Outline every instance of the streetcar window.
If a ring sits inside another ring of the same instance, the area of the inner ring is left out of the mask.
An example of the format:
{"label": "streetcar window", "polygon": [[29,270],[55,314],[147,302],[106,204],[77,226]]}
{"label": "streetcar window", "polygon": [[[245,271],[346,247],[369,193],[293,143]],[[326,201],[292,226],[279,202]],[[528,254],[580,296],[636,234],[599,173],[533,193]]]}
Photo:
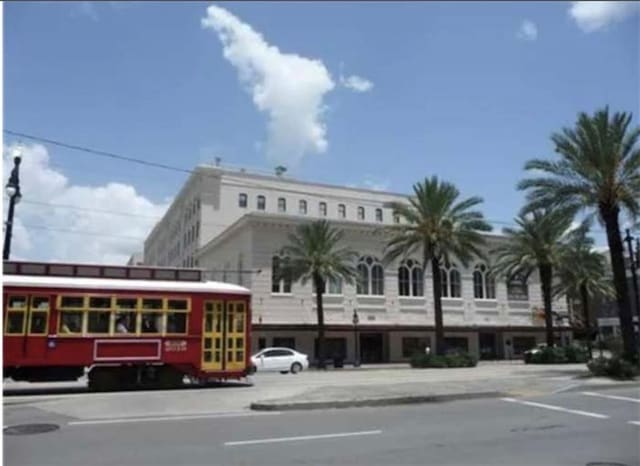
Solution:
{"label": "streetcar window", "polygon": [[84,313],[80,311],[60,311],[60,321],[59,332],[62,334],[76,334],[82,332],[82,325],[83,317]]}
{"label": "streetcar window", "polygon": [[134,312],[116,312],[115,323],[115,332],[120,334],[121,333],[136,333],[136,324],[137,314]]}
{"label": "streetcar window", "polygon": [[167,333],[176,334],[183,334],[187,333],[187,314],[179,312],[168,312],[167,315]]}
{"label": "streetcar window", "polygon": [[40,296],[33,296],[31,299],[31,309],[34,310],[48,310],[49,308],[49,299],[48,297]]}
{"label": "streetcar window", "polygon": [[62,296],[60,299],[60,308],[84,308],[84,296]]}
{"label": "streetcar window", "polygon": [[87,329],[88,333],[95,333],[108,334],[110,329],[110,320],[111,312],[107,311],[88,311],[88,324]]}
{"label": "streetcar window", "polygon": [[136,309],[137,305],[137,299],[135,298],[117,298],[116,301],[116,307],[122,309]]}
{"label": "streetcar window", "polygon": [[111,298],[109,297],[90,297],[89,300],[89,307],[93,309],[107,309],[111,308]]}
{"label": "streetcar window", "polygon": [[236,316],[236,327],[235,331],[239,333],[243,332],[244,330],[244,315],[240,313],[239,312]]}
{"label": "streetcar window", "polygon": [[10,296],[8,302],[8,307],[11,309],[22,309],[26,308],[27,302],[27,298],[24,296]]}
{"label": "streetcar window", "polygon": [[163,325],[162,326],[163,317],[162,313],[156,312],[146,312],[142,314],[142,318],[141,333],[162,333]]}
{"label": "streetcar window", "polygon": [[171,310],[188,310],[188,301],[185,299],[168,299],[167,309]]}
{"label": "streetcar window", "polygon": [[143,299],[142,302],[142,308],[145,309],[162,309],[162,299]]}
{"label": "streetcar window", "polygon": [[24,334],[25,317],[25,313],[21,311],[8,311],[6,321],[5,334]]}
{"label": "streetcar window", "polygon": [[29,334],[38,334],[42,335],[47,333],[47,324],[48,312],[38,311],[32,311],[30,318]]}

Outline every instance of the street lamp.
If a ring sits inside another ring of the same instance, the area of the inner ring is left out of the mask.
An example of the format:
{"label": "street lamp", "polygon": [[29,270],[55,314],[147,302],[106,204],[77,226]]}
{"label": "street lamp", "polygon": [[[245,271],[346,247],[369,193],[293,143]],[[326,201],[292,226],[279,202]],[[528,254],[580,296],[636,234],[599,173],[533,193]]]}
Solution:
{"label": "street lamp", "polygon": [[8,216],[6,224],[5,238],[3,250],[3,260],[9,260],[10,255],[13,221],[15,204],[19,203],[21,196],[19,181],[19,168],[21,160],[21,149],[19,145],[13,149],[12,153],[14,161],[14,166],[12,170],[6,186],[6,192],[9,197],[9,205]]}
{"label": "street lamp", "polygon": [[360,364],[358,352],[358,341],[357,328],[359,321],[359,317],[357,313],[357,310],[354,308],[352,319],[352,322],[354,326],[354,340],[355,350],[354,352],[355,356],[354,363],[354,367],[356,367],[360,366]]}

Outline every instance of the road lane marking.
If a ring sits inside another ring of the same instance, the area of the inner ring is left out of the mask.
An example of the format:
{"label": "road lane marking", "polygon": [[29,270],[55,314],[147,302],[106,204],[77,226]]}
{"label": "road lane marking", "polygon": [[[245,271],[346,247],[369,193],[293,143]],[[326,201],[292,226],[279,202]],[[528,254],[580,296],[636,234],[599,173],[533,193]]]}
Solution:
{"label": "road lane marking", "polygon": [[90,425],[113,424],[128,423],[151,422],[183,420],[202,419],[228,418],[251,417],[277,415],[282,413],[275,411],[273,412],[256,413],[254,412],[239,412],[215,413],[192,415],[156,416],[158,417],[137,417],[127,418],[103,419],[76,421],[68,422],[68,426]]}
{"label": "road lane marking", "polygon": [[557,411],[580,415],[597,418],[604,419],[609,418],[609,416],[597,413],[590,412],[565,408],[558,406],[539,403],[513,399],[515,398],[500,398],[504,401],[536,407]]}
{"label": "road lane marking", "polygon": [[569,384],[561,387],[553,391],[552,394],[562,393],[580,385],[579,383],[572,383],[574,384]]}
{"label": "road lane marking", "polygon": [[640,399],[622,396],[609,395],[592,392],[581,392],[581,394],[594,397],[599,397],[609,399],[624,401],[628,401],[638,403],[640,403]]}
{"label": "road lane marking", "polygon": [[253,440],[237,441],[225,442],[224,446],[233,446],[257,444],[277,443],[286,442],[306,440],[326,439],[373,435],[381,434],[382,430],[373,430],[371,431],[365,431],[341,433],[325,434],[290,437],[273,438]]}
{"label": "road lane marking", "polygon": [[640,426],[640,421],[628,421],[629,424]]}

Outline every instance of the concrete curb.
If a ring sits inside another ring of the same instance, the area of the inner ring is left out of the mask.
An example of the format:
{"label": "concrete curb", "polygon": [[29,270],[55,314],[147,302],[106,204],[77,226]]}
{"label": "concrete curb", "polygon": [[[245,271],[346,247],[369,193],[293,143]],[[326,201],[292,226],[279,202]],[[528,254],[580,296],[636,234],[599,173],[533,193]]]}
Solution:
{"label": "concrete curb", "polygon": [[307,402],[280,402],[276,401],[272,402],[265,401],[251,403],[250,409],[258,411],[278,411],[307,410],[341,408],[385,406],[426,403],[454,401],[455,400],[465,400],[481,398],[491,398],[507,396],[504,392],[494,391],[487,391],[485,392],[457,393],[437,395],[424,395],[393,397],[364,399],[358,400],[317,401]]}
{"label": "concrete curb", "polygon": [[635,388],[640,390],[640,381],[628,381],[622,382],[615,382],[603,384],[583,384],[573,387],[566,392],[582,391],[589,390],[591,391],[596,390],[606,390],[620,388]]}

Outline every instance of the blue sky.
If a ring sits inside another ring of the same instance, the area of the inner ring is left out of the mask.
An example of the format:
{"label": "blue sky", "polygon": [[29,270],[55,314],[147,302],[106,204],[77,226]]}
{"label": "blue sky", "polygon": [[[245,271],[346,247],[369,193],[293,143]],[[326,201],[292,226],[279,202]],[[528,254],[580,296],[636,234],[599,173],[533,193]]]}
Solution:
{"label": "blue sky", "polygon": [[[558,2],[370,3],[219,3],[211,28],[202,27],[209,3],[11,3],[4,4],[4,128],[187,168],[220,156],[223,163],[269,170],[278,163],[285,163],[293,175],[306,179],[408,192],[415,180],[435,174],[456,184],[465,195],[483,196],[486,217],[509,222],[521,206],[523,195],[514,189],[527,158],[552,156],[550,133],[574,122],[578,111],[591,111],[608,104],[611,108],[639,114],[639,18],[635,6],[623,3],[614,8]],[[40,159],[49,169],[66,176],[65,189],[82,188],[93,192],[112,183],[135,189],[135,200],[161,210],[185,181],[184,175],[102,159],[45,144],[47,159]],[[224,45],[219,34],[234,34],[245,26],[263,35],[246,40],[239,36]],[[276,82],[283,64],[298,72],[295,86]],[[355,75],[372,86],[364,92],[357,92],[343,83]],[[26,257],[45,254],[34,238],[22,248]],[[34,212],[30,224],[49,225],[47,218]],[[238,74],[248,68],[259,75],[243,80]],[[257,103],[259,86],[266,88],[265,103]],[[224,57],[223,50],[230,47],[236,59]],[[134,236],[146,236],[147,222]],[[68,203],[79,199],[64,191]],[[85,219],[83,228],[92,230],[90,222]],[[116,256],[126,253],[122,244]],[[16,139],[5,137],[5,146]]]}

